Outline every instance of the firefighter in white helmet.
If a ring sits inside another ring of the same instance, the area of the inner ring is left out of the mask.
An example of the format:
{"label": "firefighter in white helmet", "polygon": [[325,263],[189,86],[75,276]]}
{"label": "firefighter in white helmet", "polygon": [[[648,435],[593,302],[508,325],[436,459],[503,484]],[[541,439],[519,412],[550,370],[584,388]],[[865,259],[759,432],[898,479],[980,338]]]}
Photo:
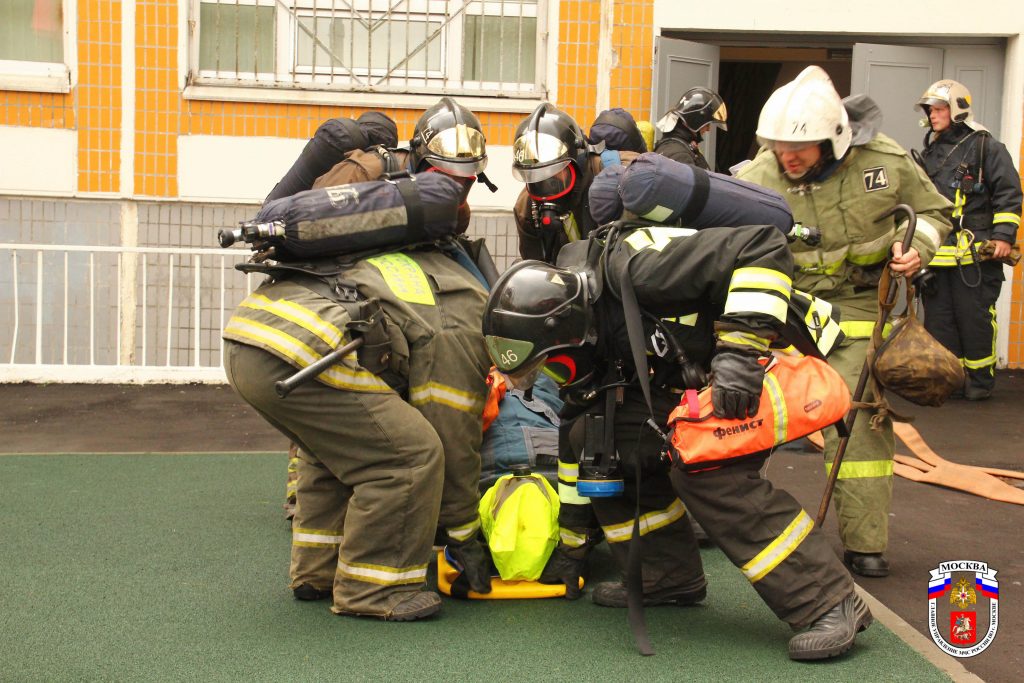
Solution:
{"label": "firefighter in white helmet", "polygon": [[1020,177],[1005,146],[975,120],[968,89],[956,81],[945,79],[932,84],[923,94],[916,105],[929,117],[922,122],[930,128],[924,139],[924,149],[917,159],[941,193],[954,202],[953,219],[954,230],[929,265],[935,275],[933,285],[925,290],[926,326],[929,332],[962,361],[966,376],[964,397],[969,400],[984,400],[990,397],[995,381],[995,306],[1004,278],[1003,265],[1010,256],[1021,218],[1022,194]]}
{"label": "firefighter in white helmet", "polygon": [[[947,218],[950,205],[896,142],[878,131],[882,118],[876,105],[864,95],[841,99],[824,70],[811,66],[772,94],[761,111],[756,133],[763,150],[736,175],[780,192],[786,199],[797,222],[821,229],[821,243],[815,247],[797,241],[791,245],[795,264],[794,287],[839,305],[846,342],[828,358],[854,390],[865,358],[868,340],[878,314],[877,283],[886,264],[896,273],[910,277],[935,254],[951,227]],[[891,502],[894,440],[891,421],[886,417],[875,430],[867,418],[857,421],[840,470],[834,496],[846,563],[860,576],[887,576],[888,513]],[[919,216],[912,247],[904,254],[901,245],[906,226],[891,219],[874,220],[900,202],[911,206]],[[835,430],[827,430],[825,453],[828,470],[839,440]],[[864,402],[875,398],[866,393]]]}

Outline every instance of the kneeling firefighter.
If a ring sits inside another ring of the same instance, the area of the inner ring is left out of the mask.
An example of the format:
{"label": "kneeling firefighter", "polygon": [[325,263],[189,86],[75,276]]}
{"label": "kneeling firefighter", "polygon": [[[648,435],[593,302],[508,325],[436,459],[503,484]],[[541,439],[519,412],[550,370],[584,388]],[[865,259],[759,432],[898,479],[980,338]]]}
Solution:
{"label": "kneeling firefighter", "polygon": [[[759,476],[769,450],[694,468],[668,464],[662,456],[666,419],[683,397],[710,383],[714,417],[722,422],[722,434],[754,429],[767,377],[761,359],[773,344],[821,355],[815,342],[831,348],[841,337],[835,328],[813,336],[796,322],[819,318],[800,308],[791,290],[792,261],[783,232],[774,226],[692,229],[616,222],[593,238],[563,247],[558,266],[527,260],[508,269],[490,293],[483,325],[489,354],[514,385],[527,388],[542,370],[558,379],[567,403],[577,407],[569,436],[572,454],[563,454],[559,477],[561,539],[541,580],[565,582],[569,598],[580,596],[576,585],[595,535],[589,517],[593,508],[618,564],[636,578],[642,544],[642,600],[644,605],[688,605],[705,599],[706,583],[698,548],[685,514],[690,511],[781,620],[802,631],[789,641],[789,657],[800,660],[832,657],[852,648],[855,634],[872,623],[870,612],[854,591],[852,578],[797,501]],[[595,586],[594,603],[624,607],[640,586],[606,583]]]}
{"label": "kneeling firefighter", "polygon": [[[464,569],[474,591],[490,591],[489,559],[479,539],[478,495],[482,417],[489,363],[479,326],[486,297],[485,287],[465,266],[456,243],[457,207],[464,197],[463,185],[443,173],[422,173],[416,176],[310,190],[266,205],[255,222],[245,225],[233,236],[253,243],[260,253],[242,269],[270,277],[240,304],[225,328],[227,375],[234,389],[266,419],[301,448],[290,570],[291,584],[296,599],[333,598],[333,612],[403,621],[423,618],[439,611],[440,597],[423,589],[439,518],[450,553]],[[295,380],[284,380],[297,369],[311,368],[316,380],[301,384],[281,398]]]}

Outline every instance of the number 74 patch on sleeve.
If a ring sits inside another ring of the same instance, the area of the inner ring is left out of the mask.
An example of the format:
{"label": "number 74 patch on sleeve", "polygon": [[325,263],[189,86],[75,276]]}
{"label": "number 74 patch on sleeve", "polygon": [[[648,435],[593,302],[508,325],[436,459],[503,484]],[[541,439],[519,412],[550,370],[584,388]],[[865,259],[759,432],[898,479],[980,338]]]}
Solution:
{"label": "number 74 patch on sleeve", "polygon": [[889,186],[888,175],[884,165],[863,170],[863,180],[866,193],[888,188]]}

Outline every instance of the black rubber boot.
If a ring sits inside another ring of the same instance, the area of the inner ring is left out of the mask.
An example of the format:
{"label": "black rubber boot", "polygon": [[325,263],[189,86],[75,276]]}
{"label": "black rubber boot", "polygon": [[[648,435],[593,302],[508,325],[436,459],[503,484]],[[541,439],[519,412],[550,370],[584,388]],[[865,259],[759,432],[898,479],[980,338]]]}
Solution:
{"label": "black rubber boot", "polygon": [[[687,586],[676,587],[666,591],[644,595],[643,606],[686,606],[696,604],[704,600],[706,596],[706,578],[702,576]],[[624,583],[619,581],[597,583],[592,592],[592,603],[602,606],[617,608],[627,608],[627,589]]]}
{"label": "black rubber boot", "polygon": [[840,603],[814,621],[808,629],[794,636],[789,642],[788,650],[790,659],[801,661],[823,659],[841,655],[852,648],[856,634],[867,628],[872,623],[873,618],[867,606],[856,593],[852,593]]}
{"label": "black rubber boot", "polygon": [[293,594],[296,599],[306,601],[314,601],[327,599],[332,597],[333,593],[333,589],[319,589],[307,583],[304,583],[293,589]]}
{"label": "black rubber boot", "polygon": [[874,578],[885,577],[889,575],[889,563],[882,553],[862,553],[851,551],[844,551],[844,563],[856,574],[867,577]]}

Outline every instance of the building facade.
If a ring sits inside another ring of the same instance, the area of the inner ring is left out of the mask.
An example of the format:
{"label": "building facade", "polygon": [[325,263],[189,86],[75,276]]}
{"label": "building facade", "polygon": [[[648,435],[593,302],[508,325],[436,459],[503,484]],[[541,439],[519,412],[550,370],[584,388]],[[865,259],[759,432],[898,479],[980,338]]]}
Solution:
{"label": "building facade", "polygon": [[[322,121],[379,109],[398,121],[400,140],[408,140],[419,114],[443,95],[452,95],[479,115],[487,137],[494,194],[477,185],[469,198],[475,213],[470,233],[485,237],[501,268],[517,254],[510,209],[521,185],[510,176],[512,135],[519,121],[544,99],[553,102],[586,126],[604,107],[623,106],[638,119],[655,118],[684,84],[707,83],[727,92],[730,83],[757,82],[768,88],[804,63],[826,63],[839,88],[872,80],[852,72],[884,46],[939,51],[939,68],[958,68],[984,53],[984,77],[999,76],[984,102],[999,126],[981,116],[1020,161],[1024,72],[1022,12],[1009,0],[985,3],[992,11],[960,18],[957,3],[943,1],[928,15],[873,0],[845,10],[803,0],[772,6],[741,0],[723,11],[664,0],[60,0],[9,0],[0,10],[0,167],[0,323],[0,380],[153,381],[221,379],[219,334],[224,316],[254,283],[230,267],[246,253],[216,248],[215,232],[250,217]],[[1000,303],[1002,364],[1024,365],[1024,291],[1016,272]],[[762,101],[737,90],[727,103],[737,122],[754,117]],[[711,143],[721,161],[747,153],[731,136]],[[920,91],[904,94],[907,110],[886,117],[900,126]],[[929,36],[908,44],[908,34]],[[971,71],[955,72],[969,82]]]}

